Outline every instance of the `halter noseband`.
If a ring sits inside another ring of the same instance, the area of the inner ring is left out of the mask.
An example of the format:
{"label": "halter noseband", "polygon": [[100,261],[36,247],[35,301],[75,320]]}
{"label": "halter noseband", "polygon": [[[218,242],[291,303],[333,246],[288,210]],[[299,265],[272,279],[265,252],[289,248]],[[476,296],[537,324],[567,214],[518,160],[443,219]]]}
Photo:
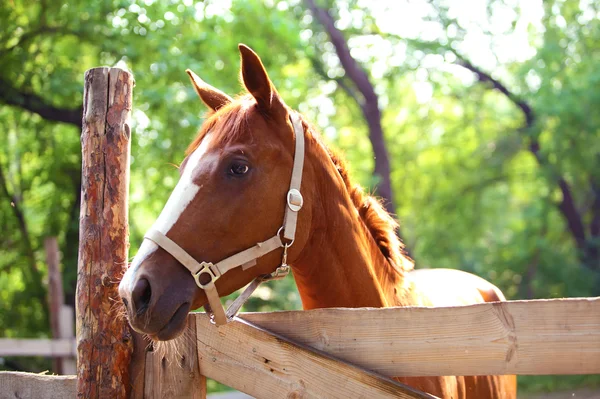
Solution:
{"label": "halter noseband", "polygon": [[[289,190],[286,197],[286,204],[283,225],[274,236],[249,248],[224,259],[217,263],[203,262],[198,262],[177,244],[161,232],[154,228],[150,229],[143,237],[152,241],[171,255],[191,272],[198,286],[206,292],[208,303],[205,308],[217,325],[223,325],[230,321],[236,314],[255,289],[264,281],[285,277],[289,272],[290,268],[287,264],[287,250],[294,243],[298,213],[303,205],[303,198],[300,192],[304,159],[304,132],[299,115],[293,113],[289,116],[293,126],[295,138],[295,147],[294,160]],[[228,271],[239,266],[245,270],[256,265],[256,259],[281,247],[284,248],[281,264],[272,274],[258,276],[231,305],[226,313],[222,305],[214,282]],[[281,232],[287,243],[282,242]]]}

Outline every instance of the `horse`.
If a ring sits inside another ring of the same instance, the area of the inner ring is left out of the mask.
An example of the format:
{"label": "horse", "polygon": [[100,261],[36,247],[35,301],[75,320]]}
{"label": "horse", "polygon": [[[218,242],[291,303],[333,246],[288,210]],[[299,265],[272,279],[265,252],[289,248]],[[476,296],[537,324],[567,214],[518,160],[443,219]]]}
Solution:
{"label": "horse", "polygon": [[[314,127],[285,104],[269,77],[258,54],[241,43],[241,82],[248,92],[234,99],[206,83],[191,71],[187,70],[196,93],[209,110],[197,136],[191,143],[179,168],[180,178],[152,229],[146,236],[119,285],[119,290],[131,327],[157,341],[166,341],[178,337],[184,329],[189,311],[203,306],[213,312],[218,325],[228,321],[217,299],[254,282],[286,272],[291,268],[304,309],[337,307],[452,306],[505,300],[501,290],[485,280],[462,271],[445,269],[415,269],[396,233],[398,224],[384,209],[381,202],[352,181],[342,157],[326,146]],[[516,398],[516,376],[441,376],[437,377],[400,377],[395,380],[442,398]]]}

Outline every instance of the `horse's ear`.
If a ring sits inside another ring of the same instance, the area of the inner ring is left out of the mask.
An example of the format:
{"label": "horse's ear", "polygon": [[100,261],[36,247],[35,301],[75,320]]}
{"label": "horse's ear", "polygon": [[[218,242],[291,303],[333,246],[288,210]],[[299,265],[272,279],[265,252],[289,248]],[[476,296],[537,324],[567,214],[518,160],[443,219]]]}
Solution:
{"label": "horse's ear", "polygon": [[285,111],[283,103],[269,78],[267,73],[259,57],[254,51],[244,44],[239,44],[238,46],[241,56],[241,76],[245,87],[256,100],[259,107],[268,112],[279,110]]}
{"label": "horse's ear", "polygon": [[192,71],[190,69],[186,69],[186,71],[190,77],[193,86],[198,95],[203,102],[211,109],[215,111],[233,101],[231,97],[219,90],[211,86],[205,82],[200,78]]}

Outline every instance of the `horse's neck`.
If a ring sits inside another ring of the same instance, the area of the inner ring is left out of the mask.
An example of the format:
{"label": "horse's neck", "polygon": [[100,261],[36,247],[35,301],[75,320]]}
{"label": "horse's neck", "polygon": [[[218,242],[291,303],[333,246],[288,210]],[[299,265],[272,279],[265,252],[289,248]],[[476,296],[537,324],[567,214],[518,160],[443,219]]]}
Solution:
{"label": "horse's neck", "polygon": [[402,305],[406,293],[402,291],[402,278],[388,263],[362,221],[351,200],[344,185],[337,179],[335,174],[325,173],[318,178],[322,185],[332,185],[321,192],[318,203],[323,204],[317,209],[313,209],[313,224],[310,239],[292,268],[298,289],[305,309],[332,307],[381,307]]}

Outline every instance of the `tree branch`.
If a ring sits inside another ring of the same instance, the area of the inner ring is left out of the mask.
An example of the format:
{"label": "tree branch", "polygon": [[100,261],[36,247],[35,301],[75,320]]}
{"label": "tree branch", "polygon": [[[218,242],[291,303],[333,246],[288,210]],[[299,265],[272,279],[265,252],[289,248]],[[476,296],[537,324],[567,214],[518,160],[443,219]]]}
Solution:
{"label": "tree branch", "polygon": [[0,57],[4,56],[8,53],[12,51],[17,48],[23,47],[26,43],[32,40],[38,36],[44,34],[51,34],[63,32],[63,28],[59,27],[40,26],[39,28],[25,33],[20,36],[16,44],[6,48],[0,50]]}
{"label": "tree branch", "polygon": [[390,179],[390,166],[381,123],[381,113],[378,106],[378,97],[366,73],[352,56],[344,36],[335,26],[334,20],[328,12],[318,7],[313,0],[305,0],[308,7],[317,20],[322,24],[336,50],[337,55],[344,70],[349,79],[353,82],[357,90],[361,93],[364,100],[360,101],[356,96],[352,96],[358,104],[369,127],[369,137],[372,145],[375,158],[374,174],[380,179],[377,189],[378,195],[384,199],[384,203],[387,211],[392,214],[396,213]]}
{"label": "tree branch", "polygon": [[32,269],[38,271],[35,261],[35,257],[28,230],[24,215],[21,209],[19,198],[9,192],[7,183],[2,166],[0,164],[0,188],[7,199],[11,201],[11,207],[13,210],[14,215],[17,220],[22,240],[26,250],[26,254],[29,260],[30,265]]}
{"label": "tree branch", "polygon": [[36,94],[23,91],[15,87],[5,79],[0,78],[0,101],[8,105],[16,106],[37,114],[46,120],[67,123],[81,128],[82,124],[82,107],[72,108],[62,108],[56,107],[49,103],[44,99]]}
{"label": "tree branch", "polygon": [[[485,83],[490,83],[493,89],[500,91],[502,93],[518,107],[523,113],[525,117],[525,126],[528,128],[533,127],[535,120],[535,116],[533,111],[529,105],[515,95],[502,83],[477,67],[472,64],[467,60],[455,53],[457,56],[457,64],[469,70],[475,74],[480,82]],[[531,152],[537,153],[539,150],[539,144],[538,148]]]}
{"label": "tree branch", "polygon": [[36,264],[35,254],[24,215],[21,209],[19,199],[14,195],[10,193],[7,184],[2,165],[0,165],[0,189],[6,198],[11,201],[11,207],[18,223],[22,241],[25,248],[26,255],[29,265],[29,273],[25,272],[25,275],[29,275],[30,279],[29,283],[31,284],[32,294],[40,303],[44,312],[42,317],[47,318],[48,305],[46,301],[45,291],[43,287],[41,274]]}
{"label": "tree branch", "polygon": [[600,187],[593,179],[591,182],[592,191],[594,196],[594,202],[592,206],[592,218],[590,228],[591,242],[588,249],[588,257],[591,262],[595,262],[595,268],[600,271]]}
{"label": "tree branch", "polygon": [[559,208],[566,220],[569,228],[574,238],[577,245],[580,250],[587,251],[587,246],[585,230],[582,219],[577,209],[569,186],[565,179],[559,176],[558,185],[562,193],[563,198],[559,205]]}
{"label": "tree branch", "polygon": [[[587,257],[589,249],[587,244],[584,224],[581,216],[576,207],[570,186],[567,181],[556,172],[557,183],[562,193],[562,200],[558,207],[564,218],[579,250]],[[463,58],[457,55],[457,63],[475,74],[480,82],[490,84],[492,88],[502,93],[521,110],[525,118],[525,125],[522,131],[528,131],[534,126],[536,119],[535,113],[528,104],[513,93],[501,82]],[[529,150],[534,155],[540,166],[544,167],[548,166],[547,160],[542,155],[540,151],[540,144],[536,137],[530,136]]]}
{"label": "tree branch", "polygon": [[[354,89],[347,84],[345,79],[341,78],[334,78],[333,80],[353,99],[356,104],[361,105],[362,101],[358,96]],[[324,79],[333,79],[329,77],[322,64],[317,57],[309,57],[314,70]]]}
{"label": "tree branch", "polygon": [[592,182],[591,184],[592,188],[592,191],[594,195],[594,202],[592,208],[592,221],[590,227],[590,231],[592,238],[600,238],[600,187],[596,184]]}

